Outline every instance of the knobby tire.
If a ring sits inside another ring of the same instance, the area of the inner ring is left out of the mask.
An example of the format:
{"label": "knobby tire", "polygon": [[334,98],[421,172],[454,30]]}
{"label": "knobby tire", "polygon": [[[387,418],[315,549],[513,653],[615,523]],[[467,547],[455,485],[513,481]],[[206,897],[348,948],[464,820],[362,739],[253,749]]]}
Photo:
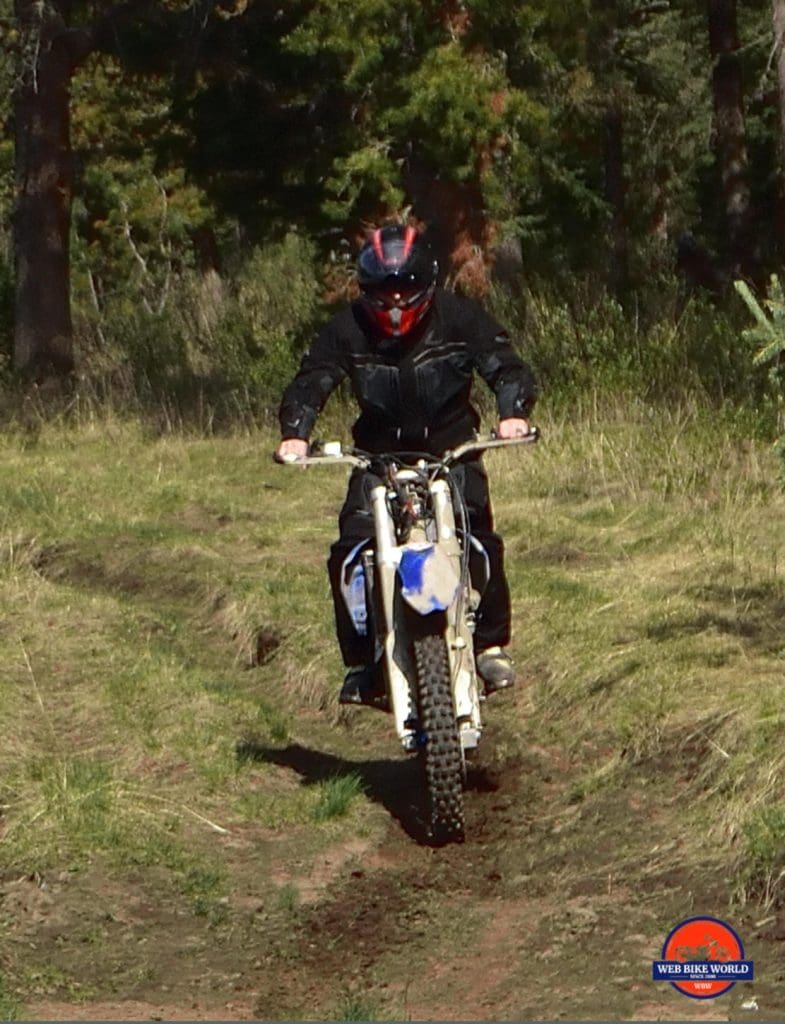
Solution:
{"label": "knobby tire", "polygon": [[421,740],[420,754],[429,808],[431,839],[437,843],[462,842],[465,834],[463,790],[463,761],[460,737],[455,717],[447,645],[442,633],[432,632],[414,639],[414,651],[417,677]]}

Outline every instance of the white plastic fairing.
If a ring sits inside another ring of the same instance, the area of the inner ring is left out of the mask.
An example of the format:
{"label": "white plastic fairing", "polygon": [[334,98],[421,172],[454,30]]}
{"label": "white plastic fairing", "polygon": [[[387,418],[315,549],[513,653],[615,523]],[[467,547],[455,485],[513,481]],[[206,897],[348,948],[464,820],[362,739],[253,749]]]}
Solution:
{"label": "white plastic fairing", "polygon": [[398,567],[398,571],[402,584],[402,595],[409,605],[419,613],[426,615],[436,611],[444,611],[452,605],[460,588],[460,577],[453,561],[439,545],[425,544],[410,544],[402,548]]}
{"label": "white plastic fairing", "polygon": [[340,574],[340,588],[343,599],[355,630],[361,636],[367,635],[368,623],[368,615],[365,572],[363,560],[363,552],[372,542],[368,539],[360,542],[352,549],[342,563]]}

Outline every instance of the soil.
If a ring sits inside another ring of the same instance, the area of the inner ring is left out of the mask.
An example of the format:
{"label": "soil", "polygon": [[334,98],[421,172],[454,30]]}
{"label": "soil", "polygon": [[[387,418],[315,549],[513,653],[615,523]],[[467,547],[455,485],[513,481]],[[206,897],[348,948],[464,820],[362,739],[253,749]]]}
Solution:
{"label": "soil", "polygon": [[[30,1019],[160,1019],[641,1020],[785,1020],[785,920],[757,908],[729,906],[727,883],[706,839],[705,868],[699,874],[685,865],[697,863],[683,795],[671,788],[678,773],[662,776],[650,765],[630,765],[623,785],[575,800],[574,768],[559,750],[530,745],[511,755],[493,743],[503,732],[503,695],[492,711],[481,758],[469,775],[466,843],[434,849],[423,834],[416,762],[404,759],[387,735],[384,715],[358,709],[378,719],[367,757],[352,762],[374,803],[379,827],[311,854],[306,833],[277,834],[243,825],[221,838],[231,890],[216,912],[195,915],[153,870],[121,881],[97,862],[87,870],[61,872],[56,878],[8,878],[0,887],[0,921],[15,962],[26,961],[28,986],[23,1015]],[[701,913],[730,921],[742,937],[757,978],[718,998],[698,1002],[651,978],[652,964],[674,924]],[[329,751],[293,744],[259,753],[297,784],[325,777],[348,763]]]}

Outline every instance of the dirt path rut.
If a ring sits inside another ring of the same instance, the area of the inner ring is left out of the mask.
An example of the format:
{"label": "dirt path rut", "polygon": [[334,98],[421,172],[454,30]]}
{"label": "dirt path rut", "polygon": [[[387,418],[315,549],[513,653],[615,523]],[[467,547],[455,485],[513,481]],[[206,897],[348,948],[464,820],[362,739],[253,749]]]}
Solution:
{"label": "dirt path rut", "polygon": [[[313,857],[293,854],[287,838],[247,831],[226,841],[226,855],[233,886],[222,917],[213,920],[184,915],[140,874],[138,891],[122,891],[98,870],[43,890],[33,880],[19,881],[13,940],[34,946],[34,957],[81,981],[78,991],[29,1001],[26,1016],[38,1019],[293,1019],[530,1020],[567,1018],[583,1020],[773,1020],[785,1016],[785,959],[777,919],[755,922],[756,913],[729,909],[722,873],[707,851],[705,874],[687,873],[683,845],[694,841],[664,787],[643,768],[630,768],[626,786],[576,799],[570,795],[573,770],[558,751],[530,746],[524,755],[495,755],[491,735],[484,762],[472,771],[467,799],[467,843],[435,850],[423,843],[415,767],[388,748],[382,757],[353,762],[378,809],[379,831],[342,839]],[[731,918],[756,964],[756,981],[715,1000],[696,1001],[651,980],[651,967],[669,930],[680,920],[699,914]],[[264,754],[303,782],[325,777],[342,764],[336,756],[298,743]],[[68,938],[92,907],[114,907],[99,942],[89,950]],[[0,907],[9,908],[9,886]]]}

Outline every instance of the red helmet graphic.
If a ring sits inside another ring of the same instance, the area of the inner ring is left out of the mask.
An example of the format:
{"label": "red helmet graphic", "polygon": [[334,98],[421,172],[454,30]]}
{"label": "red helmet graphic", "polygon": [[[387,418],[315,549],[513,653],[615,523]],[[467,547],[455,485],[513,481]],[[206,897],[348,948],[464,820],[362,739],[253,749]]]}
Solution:
{"label": "red helmet graphic", "polygon": [[357,266],[358,282],[365,305],[378,329],[386,336],[399,337],[407,334],[421,321],[431,306],[435,289],[438,267],[427,245],[412,226],[394,225],[375,230],[360,251]]}

